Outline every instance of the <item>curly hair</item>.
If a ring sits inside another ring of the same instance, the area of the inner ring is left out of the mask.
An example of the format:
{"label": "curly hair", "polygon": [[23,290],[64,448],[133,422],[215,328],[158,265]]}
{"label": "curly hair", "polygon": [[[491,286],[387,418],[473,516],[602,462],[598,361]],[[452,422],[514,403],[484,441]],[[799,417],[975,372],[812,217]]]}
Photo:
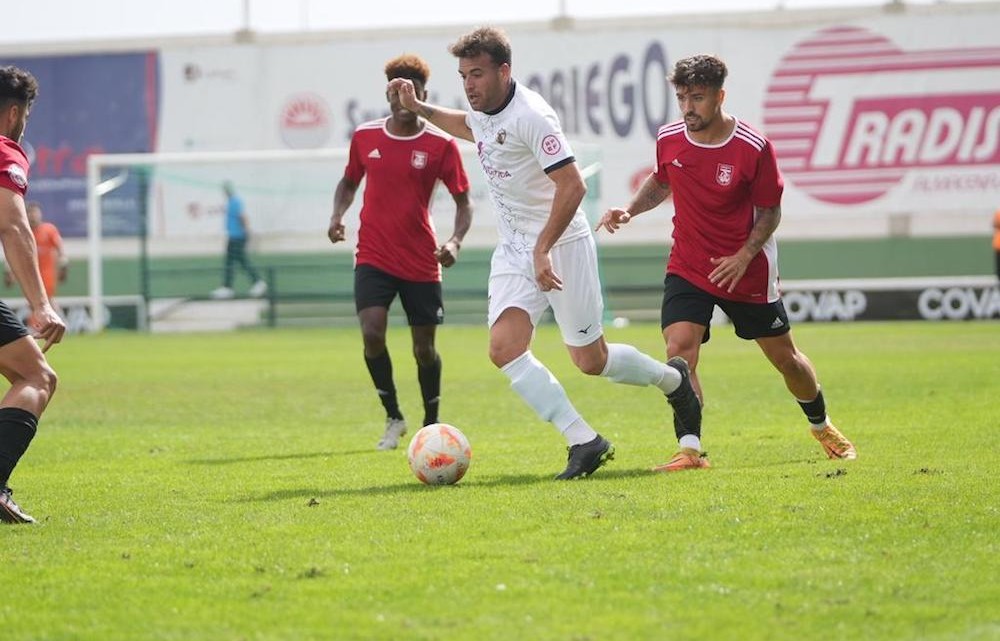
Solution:
{"label": "curly hair", "polygon": [[403,54],[390,60],[386,63],[384,68],[387,80],[391,80],[395,78],[403,78],[420,82],[421,84],[426,85],[430,75],[430,67],[423,59],[416,55],[412,54]]}
{"label": "curly hair", "polygon": [[0,70],[0,107],[5,107],[13,101],[23,105],[30,106],[36,98],[38,93],[38,83],[32,74],[13,66],[2,66]]}
{"label": "curly hair", "polygon": [[511,64],[511,45],[505,32],[498,28],[492,27],[480,27],[471,32],[460,37],[456,42],[449,46],[449,52],[457,58],[474,58],[485,52],[496,65]]}
{"label": "curly hair", "polygon": [[705,54],[701,54],[681,59],[677,61],[668,79],[674,86],[687,88],[699,86],[710,87],[716,89],[721,89],[728,74],[728,70],[724,62],[716,56]]}

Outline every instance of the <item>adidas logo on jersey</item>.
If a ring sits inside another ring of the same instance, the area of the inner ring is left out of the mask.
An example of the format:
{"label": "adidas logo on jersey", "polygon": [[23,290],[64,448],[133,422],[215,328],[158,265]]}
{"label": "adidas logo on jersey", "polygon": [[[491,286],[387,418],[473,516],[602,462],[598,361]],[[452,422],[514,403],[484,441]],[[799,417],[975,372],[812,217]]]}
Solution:
{"label": "adidas logo on jersey", "polygon": [[382,157],[378,148],[375,148],[368,154],[368,158],[379,159]]}

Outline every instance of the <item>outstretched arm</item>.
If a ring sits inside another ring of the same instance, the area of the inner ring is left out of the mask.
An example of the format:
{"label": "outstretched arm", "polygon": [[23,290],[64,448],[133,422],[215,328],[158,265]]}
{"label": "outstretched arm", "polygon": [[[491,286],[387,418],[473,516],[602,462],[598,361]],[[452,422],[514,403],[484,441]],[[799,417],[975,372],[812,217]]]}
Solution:
{"label": "outstretched arm", "polygon": [[755,223],[743,247],[731,256],[710,258],[710,262],[717,267],[709,275],[709,280],[721,288],[725,288],[731,293],[744,274],[749,264],[778,227],[781,217],[780,204],[770,207],[755,207]]}
{"label": "outstretched arm", "polygon": [[388,83],[388,91],[390,95],[397,94],[401,105],[408,110],[414,112],[455,137],[470,141],[474,141],[471,130],[466,123],[467,112],[463,110],[451,109],[430,104],[417,99],[412,81],[402,78],[395,78]]}
{"label": "outstretched arm", "polygon": [[0,243],[3,247],[9,268],[20,285],[31,311],[28,324],[38,337],[45,341],[42,351],[46,351],[54,344],[60,342],[66,329],[63,321],[54,310],[45,292],[37,261],[37,248],[28,221],[23,198],[20,194],[4,188],[0,188]]}
{"label": "outstretched arm", "polygon": [[642,184],[626,208],[612,208],[607,210],[595,227],[595,231],[599,231],[602,227],[612,234],[616,232],[620,226],[626,224],[634,217],[654,208],[664,201],[671,193],[669,185],[661,185],[651,173]]}

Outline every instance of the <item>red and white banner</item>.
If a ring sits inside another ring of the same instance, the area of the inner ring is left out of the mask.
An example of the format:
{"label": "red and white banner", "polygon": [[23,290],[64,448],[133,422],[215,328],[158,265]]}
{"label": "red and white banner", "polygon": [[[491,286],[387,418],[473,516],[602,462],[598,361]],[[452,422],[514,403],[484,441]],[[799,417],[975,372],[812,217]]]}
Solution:
{"label": "red and white banner", "polygon": [[[661,123],[680,117],[666,75],[676,59],[708,50],[721,56],[731,68],[724,108],[772,138],[786,182],[781,233],[785,237],[988,234],[990,214],[1000,201],[1000,14],[995,5],[929,6],[918,12],[846,12],[840,22],[828,12],[801,12],[801,19],[777,21],[774,27],[673,26],[668,20],[619,22],[561,30],[511,28],[514,77],[541,92],[558,112],[570,140],[587,147],[586,165],[601,163],[600,194],[587,213],[596,217],[604,207],[624,203],[652,165],[656,130]],[[455,61],[446,48],[461,32],[446,35],[381,32],[366,38],[338,38],[324,44],[249,44],[161,49],[162,106],[158,143],[163,151],[344,147],[357,124],[386,113],[384,62],[406,51],[423,56],[433,69],[428,88],[432,102],[467,108]],[[650,242],[669,237],[670,205],[665,205],[604,242]],[[331,171],[327,193],[286,223],[294,229],[325,229],[339,170]],[[193,229],[183,206],[166,209],[165,229],[180,235]],[[435,216],[438,229],[451,229],[452,208],[440,206]],[[475,229],[493,229],[486,201],[476,216]],[[474,181],[480,169],[467,167]]]}

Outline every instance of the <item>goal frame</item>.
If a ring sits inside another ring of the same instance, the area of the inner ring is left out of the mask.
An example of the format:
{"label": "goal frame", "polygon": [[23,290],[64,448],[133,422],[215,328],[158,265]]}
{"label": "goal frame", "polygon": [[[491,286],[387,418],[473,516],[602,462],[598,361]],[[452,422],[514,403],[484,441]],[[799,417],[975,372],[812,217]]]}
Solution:
{"label": "goal frame", "polygon": [[[102,331],[107,320],[104,316],[104,273],[103,262],[106,250],[101,198],[125,182],[125,174],[103,179],[105,170],[116,167],[126,170],[130,168],[171,167],[196,164],[217,166],[226,164],[275,163],[348,161],[349,147],[330,147],[315,149],[286,149],[160,152],[109,154],[93,154],[87,157],[86,172],[87,251],[89,312],[91,316],[91,331],[95,333]],[[460,153],[470,178],[471,192],[478,209],[490,223],[474,225],[466,239],[466,244],[492,246],[496,240],[496,228],[492,213],[493,205],[477,156],[477,150],[472,143],[458,141]],[[589,162],[580,166],[581,173],[586,180],[595,179],[599,185],[602,163],[600,159],[600,146],[589,143],[574,142],[578,160],[588,156]],[[432,215],[448,217],[444,209],[437,209],[432,201]],[[444,196],[434,198],[441,201],[438,206],[451,200]],[[332,203],[334,192],[332,183],[329,192]],[[601,192],[598,188],[588,198]],[[337,177],[330,175],[334,183]],[[149,198],[149,192],[141,197]]]}
{"label": "goal frame", "polygon": [[190,152],[159,152],[112,154],[91,154],[87,159],[87,177],[86,184],[88,291],[89,308],[91,319],[91,332],[97,333],[103,330],[105,322],[103,307],[103,271],[102,252],[103,230],[100,198],[115,187],[101,189],[101,173],[105,168],[149,165],[166,166],[185,164],[194,162],[206,164],[244,163],[252,161],[273,162],[285,162],[293,160],[333,160],[346,157],[347,147],[304,150],[281,149]]}

